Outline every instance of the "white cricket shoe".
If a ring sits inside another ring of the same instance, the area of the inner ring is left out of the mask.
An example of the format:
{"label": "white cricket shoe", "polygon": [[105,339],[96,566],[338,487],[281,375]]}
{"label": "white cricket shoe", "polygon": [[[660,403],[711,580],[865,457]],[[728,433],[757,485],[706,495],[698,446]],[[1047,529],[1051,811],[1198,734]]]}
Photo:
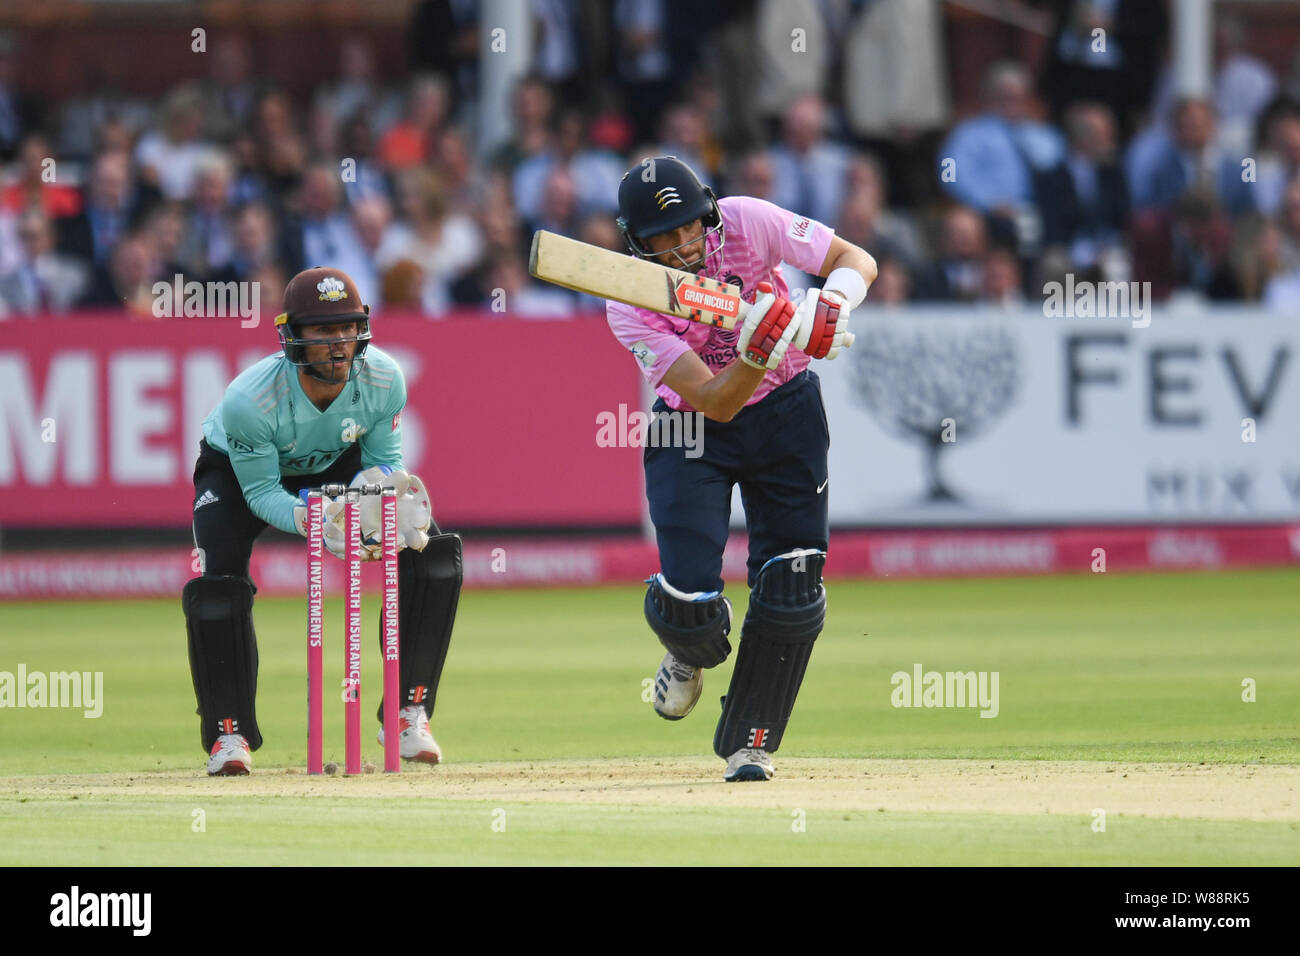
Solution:
{"label": "white cricket shoe", "polygon": [[755,781],[771,780],[774,768],[770,757],[765,750],[754,748],[742,748],[734,753],[728,758],[724,777],[724,782]]}
{"label": "white cricket shoe", "polygon": [[239,734],[221,734],[213,745],[207,765],[207,772],[209,776],[248,775],[251,768],[251,753],[246,738]]}
{"label": "white cricket shoe", "polygon": [[654,680],[654,711],[666,720],[680,720],[689,714],[701,696],[702,690],[702,669],[685,664],[668,653],[663,660]]}
{"label": "white cricket shoe", "polygon": [[[404,706],[399,713],[399,753],[403,759],[437,765],[442,759],[442,753],[439,746],[430,731],[428,717],[422,704]],[[381,726],[378,736],[379,744],[384,744],[384,731]]]}

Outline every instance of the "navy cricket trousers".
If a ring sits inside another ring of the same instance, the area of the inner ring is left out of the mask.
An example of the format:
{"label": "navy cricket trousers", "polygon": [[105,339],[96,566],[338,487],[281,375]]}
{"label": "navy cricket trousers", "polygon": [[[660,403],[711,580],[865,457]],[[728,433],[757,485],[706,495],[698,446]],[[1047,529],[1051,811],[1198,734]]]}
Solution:
{"label": "navy cricket trousers", "polygon": [[[749,533],[748,582],[751,589],[765,560],[796,548],[828,549],[828,427],[817,374],[806,370],[724,423],[705,419],[701,456],[691,459],[683,447],[645,447],[644,460],[647,499],[657,538],[662,572],[671,586],[687,592],[722,590],[722,554],[728,537],[733,486],[739,483]],[[661,398],[653,406],[656,412],[672,411]]]}

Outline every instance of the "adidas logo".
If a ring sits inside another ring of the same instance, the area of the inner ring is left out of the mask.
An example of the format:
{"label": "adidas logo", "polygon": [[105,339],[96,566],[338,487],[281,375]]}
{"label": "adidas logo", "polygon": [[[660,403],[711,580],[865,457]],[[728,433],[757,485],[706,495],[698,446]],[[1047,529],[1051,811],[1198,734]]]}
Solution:
{"label": "adidas logo", "polygon": [[193,511],[197,512],[202,507],[209,504],[217,502],[219,499],[210,489],[205,491],[195,503]]}

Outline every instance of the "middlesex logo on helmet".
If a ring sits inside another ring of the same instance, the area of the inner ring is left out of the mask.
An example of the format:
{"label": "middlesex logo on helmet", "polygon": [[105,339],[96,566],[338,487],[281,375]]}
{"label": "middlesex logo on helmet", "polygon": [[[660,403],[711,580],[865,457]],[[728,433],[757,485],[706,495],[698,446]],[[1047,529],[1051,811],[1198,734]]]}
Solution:
{"label": "middlesex logo on helmet", "polygon": [[348,297],[345,285],[337,277],[328,276],[316,285],[319,293],[319,301],[337,302]]}
{"label": "middlesex logo on helmet", "polygon": [[662,188],[654,194],[658,207],[661,211],[666,210],[669,206],[683,203],[676,189],[670,186]]}

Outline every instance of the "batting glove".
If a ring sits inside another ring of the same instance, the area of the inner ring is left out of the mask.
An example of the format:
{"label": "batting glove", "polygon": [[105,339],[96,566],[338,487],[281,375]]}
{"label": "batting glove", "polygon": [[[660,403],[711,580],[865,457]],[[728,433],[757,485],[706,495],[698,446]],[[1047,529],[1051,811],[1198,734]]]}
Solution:
{"label": "batting glove", "polygon": [[758,295],[748,312],[737,345],[741,360],[752,367],[771,370],[778,367],[799,328],[798,316],[792,303],[787,298],[775,296],[771,283],[761,282],[757,286]]}
{"label": "batting glove", "polygon": [[795,345],[812,359],[835,359],[841,350],[851,347],[856,337],[849,331],[849,319],[851,307],[843,296],[836,292],[824,289],[808,289],[799,309],[799,331],[795,339]]}

